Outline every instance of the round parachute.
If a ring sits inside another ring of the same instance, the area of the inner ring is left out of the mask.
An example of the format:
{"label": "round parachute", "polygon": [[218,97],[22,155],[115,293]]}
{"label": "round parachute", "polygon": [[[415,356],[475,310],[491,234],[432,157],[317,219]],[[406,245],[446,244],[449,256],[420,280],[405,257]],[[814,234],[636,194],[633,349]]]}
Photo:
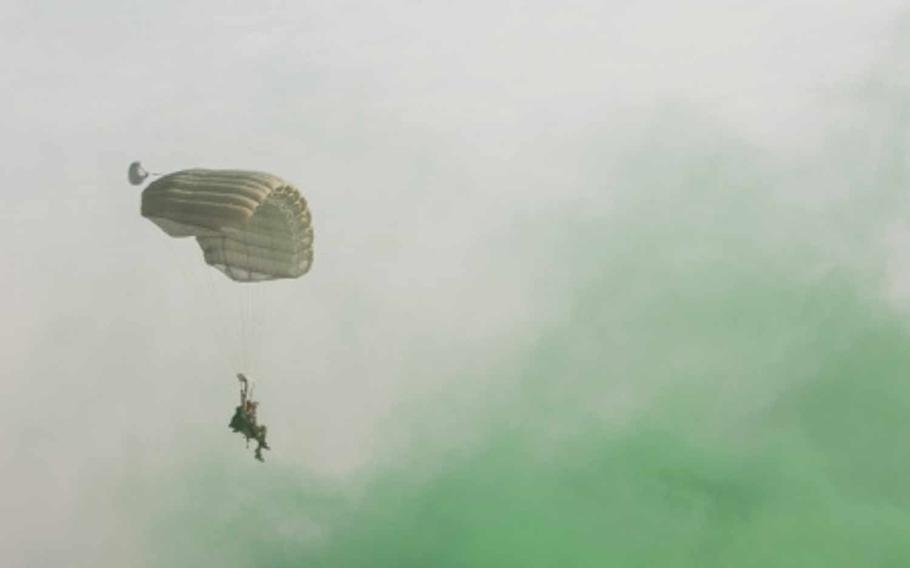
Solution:
{"label": "round parachute", "polygon": [[[142,193],[141,213],[172,237],[195,237],[203,251],[206,263],[217,268],[234,281],[249,282],[300,277],[310,269],[313,258],[313,233],[310,214],[305,200],[295,187],[278,177],[265,173],[235,170],[189,169],[166,175],[152,182]],[[130,173],[131,182],[133,169],[131,164]]]}

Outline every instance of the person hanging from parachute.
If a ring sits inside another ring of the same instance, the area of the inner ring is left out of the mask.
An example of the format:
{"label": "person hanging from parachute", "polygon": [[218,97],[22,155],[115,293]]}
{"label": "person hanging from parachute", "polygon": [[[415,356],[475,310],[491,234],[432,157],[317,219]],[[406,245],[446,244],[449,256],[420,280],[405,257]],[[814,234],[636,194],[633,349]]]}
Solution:
{"label": "person hanging from parachute", "polygon": [[264,461],[262,454],[262,449],[271,450],[266,440],[267,426],[258,424],[257,412],[259,403],[253,400],[249,387],[249,381],[243,373],[238,373],[237,377],[241,384],[240,396],[241,404],[235,408],[235,412],[229,424],[231,429],[244,435],[248,448],[250,439],[256,440],[255,458],[260,461]]}
{"label": "person hanging from parachute", "polygon": [[[149,177],[154,178],[142,191],[140,214],[156,225],[170,237],[177,238],[193,237],[201,249],[204,262],[222,273],[233,282],[245,285],[255,285],[269,281],[300,278],[310,270],[313,260],[313,231],[310,212],[306,200],[294,185],[269,173],[241,170],[222,170],[195,168],[164,174],[146,171],[139,162],[132,162],[126,174],[131,185],[142,186]],[[251,439],[256,440],[255,458],[263,462],[262,449],[270,449],[266,441],[266,427],[257,422],[257,403],[252,399],[248,380],[241,372],[236,375],[241,384],[241,404],[237,407],[229,425],[232,430],[243,434],[248,444]]]}

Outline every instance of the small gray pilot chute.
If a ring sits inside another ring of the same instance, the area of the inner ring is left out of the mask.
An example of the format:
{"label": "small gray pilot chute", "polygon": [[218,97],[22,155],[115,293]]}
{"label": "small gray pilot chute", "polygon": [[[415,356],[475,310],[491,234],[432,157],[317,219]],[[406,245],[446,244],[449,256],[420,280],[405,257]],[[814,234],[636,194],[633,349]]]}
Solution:
{"label": "small gray pilot chute", "polygon": [[139,161],[134,161],[129,165],[128,172],[128,178],[131,185],[142,185],[149,176],[158,177],[163,174],[146,171]]}
{"label": "small gray pilot chute", "polygon": [[150,174],[144,169],[139,161],[134,161],[129,165],[128,174],[129,182],[133,185],[141,185]]}

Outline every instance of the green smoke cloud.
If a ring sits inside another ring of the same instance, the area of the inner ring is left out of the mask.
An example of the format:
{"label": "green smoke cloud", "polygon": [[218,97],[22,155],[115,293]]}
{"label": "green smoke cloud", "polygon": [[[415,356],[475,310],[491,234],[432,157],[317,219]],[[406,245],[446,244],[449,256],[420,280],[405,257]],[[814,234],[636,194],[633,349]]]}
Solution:
{"label": "green smoke cloud", "polygon": [[572,163],[595,194],[584,206],[516,229],[495,246],[503,258],[516,254],[551,271],[538,285],[548,294],[547,315],[532,321],[534,340],[512,360],[503,360],[403,409],[397,424],[408,440],[349,486],[300,477],[299,472],[276,469],[265,475],[204,462],[154,483],[171,488],[148,515],[148,542],[155,565],[434,567],[655,566],[905,566],[910,559],[910,491],[905,475],[910,468],[910,337],[903,317],[886,295],[889,257],[881,242],[882,229],[899,220],[904,204],[905,115],[891,99],[864,95],[859,129],[831,137],[815,157],[784,159],[748,145],[734,134],[686,109],[657,113],[652,122],[610,139],[582,139]]}

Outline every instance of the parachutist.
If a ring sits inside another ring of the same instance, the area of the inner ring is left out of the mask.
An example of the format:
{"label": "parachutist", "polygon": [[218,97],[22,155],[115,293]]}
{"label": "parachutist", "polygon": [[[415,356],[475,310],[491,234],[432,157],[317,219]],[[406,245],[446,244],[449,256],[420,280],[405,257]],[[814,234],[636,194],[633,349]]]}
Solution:
{"label": "parachutist", "polygon": [[256,440],[257,444],[254,454],[257,460],[264,461],[262,454],[262,449],[270,450],[266,438],[267,430],[266,426],[257,424],[257,412],[259,403],[252,400],[249,390],[249,381],[242,373],[238,373],[237,377],[241,384],[240,398],[242,403],[235,408],[235,412],[228,426],[235,432],[243,433],[248,446],[250,438]]}
{"label": "parachutist", "polygon": [[[155,178],[142,189],[140,214],[156,225],[170,238],[193,238],[201,249],[204,262],[222,273],[232,281],[251,284],[280,279],[298,279],[312,268],[314,234],[311,214],[306,199],[294,185],[272,174],[249,170],[193,168],[162,174],[146,171],[139,162],[132,162],[127,171],[129,183],[142,186],[149,178]],[[251,398],[250,383],[241,372],[236,375],[241,384],[241,401],[229,423],[230,429],[244,435],[246,442],[257,440],[256,458],[262,460],[261,449],[269,449],[266,439],[266,428],[258,424],[256,415],[257,405]],[[241,322],[245,345],[247,323]],[[249,307],[250,317],[253,311],[251,300]]]}

